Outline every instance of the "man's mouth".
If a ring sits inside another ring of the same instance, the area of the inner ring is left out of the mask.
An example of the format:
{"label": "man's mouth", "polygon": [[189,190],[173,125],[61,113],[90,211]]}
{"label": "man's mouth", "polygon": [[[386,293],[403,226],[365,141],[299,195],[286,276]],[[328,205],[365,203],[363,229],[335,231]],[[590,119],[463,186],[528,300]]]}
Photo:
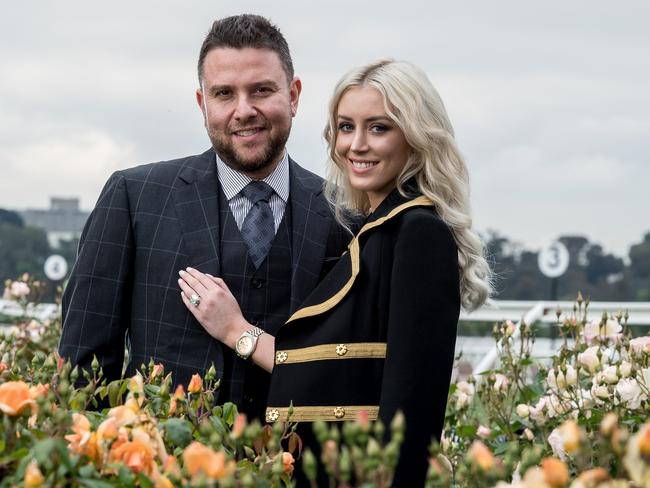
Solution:
{"label": "man's mouth", "polygon": [[232,132],[233,135],[241,137],[247,137],[252,136],[260,132],[265,129],[262,127],[254,127],[256,128],[251,128],[241,129],[233,131]]}

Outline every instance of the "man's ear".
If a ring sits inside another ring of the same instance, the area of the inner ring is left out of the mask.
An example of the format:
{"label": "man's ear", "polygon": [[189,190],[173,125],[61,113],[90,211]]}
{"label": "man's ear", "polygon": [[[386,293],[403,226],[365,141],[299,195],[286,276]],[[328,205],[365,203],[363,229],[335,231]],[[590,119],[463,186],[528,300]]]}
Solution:
{"label": "man's ear", "polygon": [[202,87],[197,88],[195,95],[196,95],[196,97],[197,103],[203,115],[204,121],[207,121],[207,109],[206,102],[202,88]]}
{"label": "man's ear", "polygon": [[302,88],[302,84],[300,78],[294,77],[289,87],[290,91],[290,96],[291,114],[294,118],[296,116],[298,107],[299,99]]}

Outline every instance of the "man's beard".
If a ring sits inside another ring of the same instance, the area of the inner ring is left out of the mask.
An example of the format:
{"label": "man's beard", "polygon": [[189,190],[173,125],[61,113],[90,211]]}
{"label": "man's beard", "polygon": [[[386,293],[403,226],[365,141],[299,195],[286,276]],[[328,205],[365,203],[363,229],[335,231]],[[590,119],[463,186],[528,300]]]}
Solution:
{"label": "man's beard", "polygon": [[254,173],[263,170],[278,160],[284,149],[289,136],[290,127],[286,130],[278,131],[275,136],[270,138],[266,144],[260,157],[253,160],[242,158],[237,152],[232,142],[227,142],[218,137],[208,130],[208,134],[214,149],[223,162],[236,171],[243,173]]}

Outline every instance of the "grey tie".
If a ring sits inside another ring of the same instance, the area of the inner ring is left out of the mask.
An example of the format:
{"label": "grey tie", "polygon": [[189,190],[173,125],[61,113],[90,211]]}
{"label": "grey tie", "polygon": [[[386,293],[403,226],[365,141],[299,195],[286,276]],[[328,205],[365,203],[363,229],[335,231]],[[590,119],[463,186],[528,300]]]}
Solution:
{"label": "grey tie", "polygon": [[248,247],[250,256],[256,268],[259,268],[270,250],[275,234],[275,227],[273,214],[268,201],[274,192],[273,188],[263,181],[251,181],[241,192],[253,205],[244,219],[241,230],[241,234]]}

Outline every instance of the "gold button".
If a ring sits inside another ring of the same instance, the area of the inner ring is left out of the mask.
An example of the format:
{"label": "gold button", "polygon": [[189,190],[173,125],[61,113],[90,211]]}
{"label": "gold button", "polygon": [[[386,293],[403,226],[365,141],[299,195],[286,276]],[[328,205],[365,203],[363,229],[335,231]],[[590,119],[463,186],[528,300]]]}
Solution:
{"label": "gold button", "polygon": [[334,414],[335,418],[340,419],[344,417],[345,415],[345,409],[342,407],[336,407],[334,410]]}
{"label": "gold button", "polygon": [[278,420],[279,416],[279,411],[276,409],[268,409],[266,415],[266,421],[269,422],[274,422]]}
{"label": "gold button", "polygon": [[284,363],[288,358],[288,354],[284,351],[278,351],[276,354],[276,362],[279,363]]}
{"label": "gold button", "polygon": [[347,346],[344,344],[340,344],[336,346],[336,353],[338,356],[342,356],[346,354],[347,352]]}

